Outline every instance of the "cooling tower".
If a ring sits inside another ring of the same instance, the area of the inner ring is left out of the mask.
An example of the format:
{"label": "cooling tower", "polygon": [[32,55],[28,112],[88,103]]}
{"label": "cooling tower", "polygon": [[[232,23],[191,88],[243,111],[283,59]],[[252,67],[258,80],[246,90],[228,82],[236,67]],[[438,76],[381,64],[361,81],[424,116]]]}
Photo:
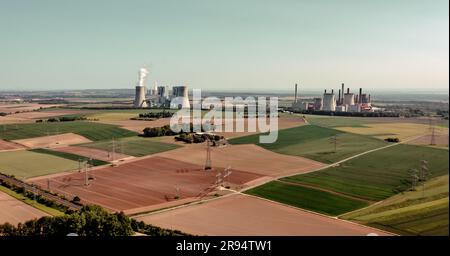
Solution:
{"label": "cooling tower", "polygon": [[355,103],[354,98],[355,100],[355,97],[353,93],[350,93],[349,89],[347,87],[347,93],[344,94],[344,103],[342,104],[347,105],[354,105]]}
{"label": "cooling tower", "polygon": [[142,67],[139,71],[139,77],[138,84],[136,87],[135,97],[134,106],[137,108],[143,108],[147,107],[147,103],[145,97],[146,93],[145,82],[145,78],[148,74],[148,73],[147,69],[143,68]]}
{"label": "cooling tower", "polygon": [[172,99],[170,104],[170,108],[174,109],[189,108],[190,108],[190,106],[188,94],[188,87],[186,86],[174,86],[172,89]]}
{"label": "cooling tower", "polygon": [[325,111],[335,111],[336,109],[336,99],[333,91],[332,89],[332,93],[324,93],[323,96],[323,103],[322,110]]}
{"label": "cooling tower", "polygon": [[146,91],[145,86],[136,86],[135,98],[134,105],[137,108],[143,108],[147,107],[147,103],[145,97]]}

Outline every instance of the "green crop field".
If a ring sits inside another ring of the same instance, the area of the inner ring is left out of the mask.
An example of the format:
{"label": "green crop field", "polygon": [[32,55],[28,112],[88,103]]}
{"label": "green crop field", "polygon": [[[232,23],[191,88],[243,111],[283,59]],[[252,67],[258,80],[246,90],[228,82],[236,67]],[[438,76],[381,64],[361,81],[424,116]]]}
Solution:
{"label": "green crop field", "polygon": [[373,152],[345,162],[338,166],[311,173],[284,178],[283,180],[291,182],[298,182],[312,185],[366,199],[377,201],[387,198],[395,194],[410,188],[410,177],[407,170],[420,167],[420,160],[425,160],[429,162],[429,168],[433,177],[448,174],[449,159],[447,150],[438,149],[411,145],[397,145],[392,147]]}
{"label": "green crop field", "polygon": [[18,178],[22,179],[54,173],[77,169],[78,167],[78,162],[51,155],[38,153],[24,150],[19,151],[1,152],[0,155],[0,172],[6,174],[13,175]]}
{"label": "green crop field", "polygon": [[47,149],[43,149],[41,148],[39,149],[34,149],[30,150],[30,151],[38,153],[53,155],[59,157],[75,161],[79,161],[79,160],[83,161],[87,161],[94,166],[99,166],[108,164],[110,163],[101,160],[95,159],[90,160],[88,157],[78,155],[70,153],[57,151]]}
{"label": "green crop field", "polygon": [[301,208],[325,214],[334,216],[357,209],[361,208],[368,205],[368,203],[358,200],[354,200],[336,195],[327,192],[290,184],[286,184],[278,181],[273,181],[247,191],[245,193],[265,198],[290,205]]}
{"label": "green crop field", "polygon": [[[153,154],[170,150],[180,147],[178,145],[160,142],[158,142],[151,138],[146,138],[136,136],[132,137],[122,138],[114,141],[115,147],[115,152],[138,157]],[[112,151],[113,147],[113,140],[107,140],[78,145],[80,146],[99,149],[108,151]]]}
{"label": "green crop field", "polygon": [[94,141],[103,140],[114,138],[133,136],[138,135],[134,132],[126,130],[113,125],[92,122],[80,121],[75,121],[71,122],[52,122],[34,123],[18,124],[0,125],[0,139],[13,140],[31,138],[66,133],[73,132]]}
{"label": "green crop field", "polygon": [[444,175],[425,182],[424,186],[420,186],[416,191],[410,191],[396,195],[378,204],[341,216],[344,219],[375,227],[403,235],[449,235],[449,175]]}
{"label": "green crop field", "polygon": [[[259,144],[259,135],[253,135],[241,137],[230,140],[230,144],[256,144],[270,150],[283,154],[300,156],[326,163],[332,163],[362,152],[387,145],[384,141],[366,136],[353,134],[340,131],[333,129],[321,127],[314,125],[307,125],[296,127],[279,131],[278,139],[275,143],[269,144]],[[334,151],[334,146],[332,139],[336,134],[337,144],[336,151]]]}

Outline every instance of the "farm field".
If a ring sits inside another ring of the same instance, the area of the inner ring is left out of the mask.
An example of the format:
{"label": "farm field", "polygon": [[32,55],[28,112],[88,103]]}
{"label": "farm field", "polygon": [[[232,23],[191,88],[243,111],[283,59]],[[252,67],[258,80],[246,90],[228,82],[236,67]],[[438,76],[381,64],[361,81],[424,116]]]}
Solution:
{"label": "farm field", "polygon": [[15,140],[46,136],[64,133],[75,133],[93,141],[124,137],[137,135],[136,133],[123,129],[113,125],[99,123],[95,122],[77,121],[71,122],[45,122],[41,123],[11,124],[2,125],[0,128],[2,131],[0,134],[0,139]]}
{"label": "farm field", "polygon": [[304,211],[251,196],[245,195],[231,195],[211,201],[163,212],[145,215],[136,217],[137,220],[162,227],[181,230],[190,234],[199,235],[245,236],[258,235],[273,235],[277,236],[284,235],[307,235],[311,236],[328,235],[364,236],[370,233],[375,233],[379,235],[388,235],[390,234],[379,230],[332,218]]}
{"label": "farm field", "polygon": [[[314,125],[307,125],[296,127],[279,131],[278,139],[275,143],[269,144],[259,144],[259,135],[252,135],[229,140],[231,144],[255,144],[278,153],[283,154],[305,157],[317,161],[325,163],[332,163],[362,152],[387,145],[384,141],[369,137],[355,134],[347,133],[333,129],[321,127]],[[335,135],[338,143],[335,152],[332,140]]]}
{"label": "farm field", "polygon": [[347,161],[337,166],[311,173],[284,178],[285,181],[302,183],[319,187],[361,198],[376,201],[384,199],[409,188],[410,186],[408,171],[413,168],[419,168],[421,159],[428,161],[432,177],[435,177],[448,174],[449,159],[447,150],[409,145],[397,145],[392,147],[370,153]]}
{"label": "farm field", "polygon": [[96,159],[107,162],[116,160],[120,160],[126,158],[131,158],[131,156],[119,153],[114,153],[114,157],[111,152],[94,148],[83,147],[77,146],[68,146],[64,147],[60,147],[54,148],[52,150],[57,152],[66,153],[67,153],[78,156],[83,156],[83,157]]}
{"label": "farm field", "polygon": [[65,133],[63,134],[53,135],[40,137],[36,137],[27,139],[14,140],[12,141],[16,143],[24,146],[30,148],[35,148],[54,147],[62,145],[69,145],[73,144],[88,143],[92,141],[84,137],[77,134],[71,133]]}
{"label": "farm field", "polygon": [[[130,120],[130,118],[138,117],[139,114],[148,113],[154,113],[161,112],[164,110],[160,109],[126,109],[122,110],[99,110],[94,112],[96,113],[91,113],[85,116],[90,119],[97,119],[100,121],[125,121]],[[177,110],[173,110],[167,109],[164,111],[169,112],[174,112]]]}
{"label": "farm field", "polygon": [[272,181],[261,186],[245,191],[245,193],[265,198],[286,204],[324,214],[334,216],[367,206],[368,203],[360,200],[356,200],[349,198],[333,194],[328,192],[292,184],[288,184],[278,181]]}
{"label": "farm field", "polygon": [[12,150],[20,149],[25,148],[21,145],[13,142],[6,141],[0,139],[0,151],[3,151]]}
{"label": "farm field", "polygon": [[24,222],[32,219],[39,218],[45,216],[49,216],[48,214],[18,200],[0,190],[0,223],[2,224],[6,222],[15,225],[19,223],[24,223]]}
{"label": "farm field", "polygon": [[[114,211],[124,211],[191,198],[200,198],[213,191],[212,187],[216,181],[216,170],[210,171],[204,171],[202,166],[187,163],[157,156],[124,163],[114,167],[106,167],[89,171],[90,180],[89,185],[85,187],[85,173],[73,173],[50,178],[50,190],[69,197],[80,196],[81,202],[97,204]],[[260,177],[256,174],[234,170],[228,181],[231,187],[242,186],[246,183]],[[47,187],[48,178],[44,177],[40,179],[34,179],[32,182],[40,186]]]}
{"label": "farm field", "polygon": [[369,225],[403,235],[449,235],[449,203],[448,199],[449,193],[449,175],[444,175],[425,182],[424,186],[419,186],[416,191],[410,191],[396,195],[380,203],[358,211],[343,215],[342,218],[360,223],[365,225]]}
{"label": "farm field", "polygon": [[[306,172],[314,170],[324,166],[324,164],[308,159],[300,157],[279,154],[265,149],[256,145],[246,144],[248,145],[228,145],[224,147],[215,147],[211,148],[212,166],[226,168],[230,166],[235,169],[247,171],[261,175],[274,177],[284,175]],[[206,158],[206,144],[193,144],[159,154],[160,156],[204,166]]]}
{"label": "farm field", "polygon": [[406,139],[411,138],[417,137],[421,135],[430,134],[430,130],[429,126],[424,124],[410,123],[380,123],[378,124],[366,124],[360,127],[339,127],[336,129],[346,132],[353,133],[375,137],[380,139],[384,139],[390,137],[395,137],[400,139],[401,141]]}
{"label": "farm field", "polygon": [[46,149],[45,149],[39,148],[41,149],[36,149],[30,150],[30,151],[43,154],[47,154],[67,159],[75,161],[83,160],[81,161],[87,161],[94,166],[96,166],[105,165],[109,163],[107,162],[93,158],[82,156],[67,152],[57,151]]}
{"label": "farm field", "polygon": [[54,173],[78,169],[78,162],[50,155],[33,152],[25,150],[18,150],[20,151],[0,152],[0,172],[11,175],[13,175],[17,178],[22,179]]}
{"label": "farm field", "polygon": [[[180,146],[177,145],[161,142],[156,141],[151,138],[146,138],[135,136],[133,137],[121,138],[114,141],[115,152],[126,155],[138,157],[157,153],[175,149]],[[113,148],[113,140],[106,140],[86,144],[78,145],[81,147],[96,149],[112,152]]]}

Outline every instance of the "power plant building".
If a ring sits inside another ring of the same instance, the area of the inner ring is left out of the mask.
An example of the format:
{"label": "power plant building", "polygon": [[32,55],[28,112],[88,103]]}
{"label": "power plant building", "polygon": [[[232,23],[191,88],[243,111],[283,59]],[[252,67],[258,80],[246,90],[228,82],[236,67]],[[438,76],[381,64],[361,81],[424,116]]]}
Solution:
{"label": "power plant building", "polygon": [[333,89],[331,93],[327,93],[325,89],[325,91],[323,95],[323,103],[322,110],[325,111],[330,111],[334,112],[336,109],[336,99]]}

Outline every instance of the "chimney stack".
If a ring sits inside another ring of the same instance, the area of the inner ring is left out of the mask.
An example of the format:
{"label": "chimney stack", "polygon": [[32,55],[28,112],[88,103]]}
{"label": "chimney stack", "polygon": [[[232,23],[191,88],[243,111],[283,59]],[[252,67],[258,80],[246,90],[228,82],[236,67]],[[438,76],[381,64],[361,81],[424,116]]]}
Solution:
{"label": "chimney stack", "polygon": [[324,92],[326,95],[327,90],[325,88]]}
{"label": "chimney stack", "polygon": [[294,99],[294,103],[297,103],[297,87],[298,87],[296,83],[295,85],[295,92]]}
{"label": "chimney stack", "polygon": [[362,103],[362,88],[359,89],[358,103]]}
{"label": "chimney stack", "polygon": [[337,101],[339,106],[340,103],[341,105],[341,89],[339,89],[338,93],[339,97],[338,95],[338,101]]}
{"label": "chimney stack", "polygon": [[334,94],[334,89],[332,89],[331,94]]}
{"label": "chimney stack", "polygon": [[341,89],[342,93],[341,103],[343,106],[344,100],[344,83],[342,83],[342,91]]}
{"label": "chimney stack", "polygon": [[347,94],[351,93],[350,92],[348,87],[347,90]]}

